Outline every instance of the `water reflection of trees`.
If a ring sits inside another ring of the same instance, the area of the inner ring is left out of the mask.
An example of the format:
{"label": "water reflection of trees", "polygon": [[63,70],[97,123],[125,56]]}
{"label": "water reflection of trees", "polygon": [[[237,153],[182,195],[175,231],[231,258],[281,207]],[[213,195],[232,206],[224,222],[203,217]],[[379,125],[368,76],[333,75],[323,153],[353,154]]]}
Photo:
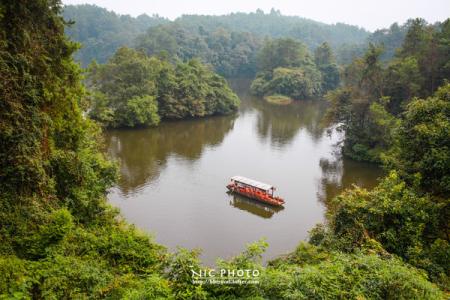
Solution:
{"label": "water reflection of trees", "polygon": [[266,139],[270,139],[271,143],[277,146],[283,146],[288,144],[296,135],[300,129],[305,129],[315,142],[322,137],[325,129],[321,124],[326,108],[326,102],[321,100],[311,101],[296,101],[289,105],[276,105],[268,103],[261,99],[251,99],[252,105],[259,113],[257,117],[257,131],[261,138]]}
{"label": "water reflection of trees", "polygon": [[252,78],[235,78],[233,79],[228,79],[228,82],[230,86],[233,90],[238,96],[241,100],[241,103],[239,109],[240,114],[246,114],[247,112],[251,112],[253,109],[253,103],[252,99],[255,99],[255,97],[251,95],[250,91],[250,87],[252,80]]}
{"label": "water reflection of trees", "polygon": [[240,113],[244,114],[252,111],[256,109],[258,113],[256,126],[259,137],[263,139],[269,139],[272,144],[276,146],[284,146],[291,142],[300,129],[304,128],[315,142],[322,137],[325,129],[322,125],[322,120],[326,110],[326,101],[323,100],[297,101],[289,105],[276,105],[269,103],[262,99],[255,97],[250,94],[249,87],[251,83],[251,79],[233,79],[228,82],[235,92],[240,96],[241,102]]}
{"label": "water reflection of trees", "polygon": [[162,167],[164,167],[169,157],[174,154],[183,158],[188,161],[194,161],[200,158],[205,146],[214,146],[220,144],[223,140],[226,134],[233,128],[235,116],[226,116],[224,117],[213,117],[209,118],[174,122],[165,122],[155,128],[132,130],[111,130],[106,133],[106,144],[108,148],[108,153],[115,159],[119,161],[120,165],[121,177],[119,185],[123,193],[127,194],[134,191],[149,181],[157,178]]}
{"label": "water reflection of trees", "polygon": [[353,184],[361,187],[372,188],[377,184],[379,178],[384,174],[382,169],[378,166],[373,164],[360,162],[343,157],[335,153],[331,159],[320,159],[320,166],[322,170],[322,176],[319,183],[318,196],[320,201],[326,204],[329,204],[330,200],[337,196],[344,190],[352,186]]}
{"label": "water reflection of trees", "polygon": [[244,211],[246,211],[263,218],[270,218],[276,213],[284,209],[283,207],[277,207],[264,204],[237,194],[232,194],[232,198],[230,201],[230,205]]}

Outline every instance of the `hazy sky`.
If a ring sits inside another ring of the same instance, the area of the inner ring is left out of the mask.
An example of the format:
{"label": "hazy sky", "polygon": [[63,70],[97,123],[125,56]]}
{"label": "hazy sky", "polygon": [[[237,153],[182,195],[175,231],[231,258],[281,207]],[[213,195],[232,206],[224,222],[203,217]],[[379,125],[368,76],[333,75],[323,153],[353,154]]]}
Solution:
{"label": "hazy sky", "polygon": [[63,4],[79,4],[86,3],[95,4],[121,14],[128,14],[135,16],[145,13],[149,15],[156,14],[173,19],[183,14],[199,14],[218,15],[233,12],[254,12],[258,7],[267,13],[272,8],[279,9],[283,15],[296,15],[328,23],[342,22],[361,26],[372,31],[378,28],[386,27],[395,22],[402,23],[412,17],[421,17],[430,22],[441,21],[450,17],[450,0],[371,0],[292,0],[260,0],[256,1],[242,0],[223,0],[219,1],[207,0],[126,0],[63,0]]}

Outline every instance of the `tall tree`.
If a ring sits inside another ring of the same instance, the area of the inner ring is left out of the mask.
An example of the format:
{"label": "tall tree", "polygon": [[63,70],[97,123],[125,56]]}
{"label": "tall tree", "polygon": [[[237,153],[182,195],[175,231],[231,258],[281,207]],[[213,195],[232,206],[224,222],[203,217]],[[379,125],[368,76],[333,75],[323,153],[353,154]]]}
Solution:
{"label": "tall tree", "polygon": [[312,63],[312,59],[306,47],[300,42],[290,38],[282,38],[275,40],[268,40],[258,55],[258,66],[260,71],[270,71],[278,67],[298,67]]}
{"label": "tall tree", "polygon": [[314,53],[314,57],[316,65],[320,66],[322,65],[326,65],[330,64],[335,63],[335,59],[333,55],[332,50],[328,43],[326,42],[325,42],[315,49]]}
{"label": "tall tree", "polygon": [[340,81],[339,69],[337,65],[331,48],[328,43],[324,42],[318,47],[316,49],[314,53],[315,64],[322,74],[322,88],[323,92],[335,89],[338,85]]}

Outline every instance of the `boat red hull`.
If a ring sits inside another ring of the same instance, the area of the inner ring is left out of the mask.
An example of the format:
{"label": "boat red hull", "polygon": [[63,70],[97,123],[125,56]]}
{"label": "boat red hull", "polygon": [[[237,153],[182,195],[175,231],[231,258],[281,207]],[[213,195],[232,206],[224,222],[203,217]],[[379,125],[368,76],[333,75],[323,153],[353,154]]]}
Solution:
{"label": "boat red hull", "polygon": [[258,190],[247,187],[240,187],[232,184],[228,184],[227,187],[230,192],[234,192],[249,198],[257,200],[270,205],[277,206],[283,206],[284,202],[284,200],[278,197],[273,197],[273,196]]}

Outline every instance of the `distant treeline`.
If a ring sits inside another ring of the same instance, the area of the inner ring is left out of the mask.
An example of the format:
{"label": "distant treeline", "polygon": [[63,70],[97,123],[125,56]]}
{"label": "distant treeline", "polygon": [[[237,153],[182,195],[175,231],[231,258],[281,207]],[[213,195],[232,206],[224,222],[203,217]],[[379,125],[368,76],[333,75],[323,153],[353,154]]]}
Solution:
{"label": "distant treeline", "polygon": [[[237,13],[221,16],[207,16],[185,15],[172,22],[157,15],[141,15],[135,18],[125,15],[120,15],[94,5],[64,6],[63,18],[76,22],[65,32],[74,40],[84,45],[74,56],[85,67],[93,60],[103,64],[121,46],[137,46],[146,48],[150,52],[163,50],[176,54],[182,59],[201,58],[204,62],[212,64],[221,75],[230,76],[251,72],[255,73],[254,61],[255,53],[260,47],[265,38],[289,37],[300,40],[311,50],[326,42],[336,51],[338,62],[351,61],[351,56],[359,51],[350,51],[363,47],[371,33],[359,27],[340,23],[330,25],[299,17],[285,16],[274,10],[267,14],[260,9],[253,13]],[[342,48],[342,58],[338,50]]]}
{"label": "distant treeline", "polygon": [[334,52],[338,64],[349,64],[355,57],[363,55],[369,42],[380,45],[384,45],[385,49],[382,59],[388,61],[395,53],[395,49],[400,47],[407,31],[411,24],[411,19],[402,25],[395,23],[386,29],[381,29],[371,33],[356,26],[339,23],[331,25],[299,17],[281,15],[279,11],[273,10],[268,14],[259,9],[253,13],[236,13],[220,16],[185,15],[172,21],[157,15],[149,16],[145,14],[135,17],[120,15],[97,6],[85,4],[64,6],[63,16],[66,20],[76,22],[65,30],[71,38],[84,46],[75,54],[75,59],[81,62],[85,67],[93,60],[103,64],[121,46],[133,47],[138,46],[146,48],[150,52],[164,50],[176,54],[182,59],[202,58],[203,62],[212,64],[221,75],[228,76],[255,74],[255,51],[260,48],[265,38],[274,38],[289,37],[301,41],[312,51],[324,42],[328,43]]}
{"label": "distant treeline", "polygon": [[93,59],[100,63],[105,63],[119,47],[123,46],[144,48],[150,54],[165,50],[183,60],[188,60],[196,57],[213,66],[218,73],[226,77],[239,76],[253,76],[256,72],[255,59],[256,53],[262,46],[264,39],[289,37],[301,41],[312,51],[324,42],[328,43],[335,54],[337,64],[349,64],[355,57],[362,56],[370,43],[384,46],[383,60],[389,60],[395,53],[395,49],[400,47],[412,20],[402,25],[394,23],[387,29],[381,29],[371,33],[359,27],[340,23],[331,25],[299,17],[281,15],[279,11],[273,10],[269,13],[265,13],[261,10],[251,13],[235,13],[219,16],[184,15],[172,21],[157,15],[149,16],[145,14],[135,17],[120,15],[97,6],[85,4],[64,6],[63,16],[65,20],[75,22],[65,30],[72,39],[82,44],[82,48],[75,53],[75,57],[85,68]]}
{"label": "distant treeline", "polygon": [[230,31],[223,28],[212,29],[201,26],[184,25],[177,22],[149,28],[144,34],[137,37],[135,43],[135,47],[145,52],[149,55],[157,55],[163,53],[167,54],[172,60],[179,60],[186,61],[195,58],[200,58],[203,62],[212,66],[216,72],[226,77],[245,76],[254,76],[256,69],[256,55],[262,44],[263,40],[255,35],[247,32]]}
{"label": "distant treeline", "polygon": [[74,54],[75,59],[81,62],[83,66],[87,66],[93,59],[99,63],[103,63],[114,54],[117,49],[122,46],[133,46],[136,37],[150,27],[170,22],[169,20],[158,16],[141,15],[135,18],[128,15],[120,15],[94,5],[86,5],[65,6],[63,12],[63,16],[66,21],[74,22],[74,24],[65,28],[66,34],[72,39],[82,44],[82,48]]}

